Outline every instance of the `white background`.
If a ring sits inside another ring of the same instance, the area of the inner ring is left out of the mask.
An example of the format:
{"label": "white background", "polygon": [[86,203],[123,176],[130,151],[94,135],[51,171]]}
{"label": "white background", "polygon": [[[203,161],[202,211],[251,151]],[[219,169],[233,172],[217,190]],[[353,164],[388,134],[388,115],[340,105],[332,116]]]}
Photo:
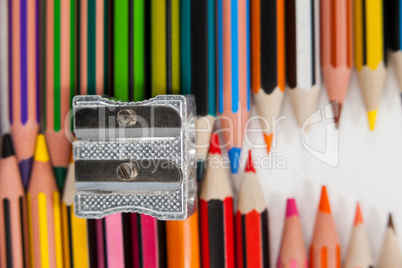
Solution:
{"label": "white background", "polygon": [[[285,212],[286,198],[292,197],[296,198],[302,225],[304,240],[307,252],[310,245],[322,185],[326,185],[342,251],[342,259],[344,260],[354,219],[356,201],[360,202],[374,260],[378,261],[387,222],[387,214],[392,211],[399,241],[402,241],[402,159],[402,108],[400,95],[392,69],[388,71],[383,95],[377,116],[376,130],[369,132],[367,116],[354,71],[343,107],[339,132],[339,165],[334,168],[320,161],[304,149],[302,141],[301,131],[297,126],[289,98],[286,93],[281,114],[287,118],[278,124],[275,147],[272,151],[276,159],[286,159],[286,169],[256,167],[269,211],[269,223],[271,267],[275,267],[279,251]],[[331,120],[325,122],[314,124],[307,134],[306,143],[320,151],[325,151],[327,125]],[[232,175],[233,189],[236,197],[243,173]],[[329,102],[324,88],[322,88],[317,109],[323,108]],[[249,136],[257,143],[264,143],[261,133],[255,133]],[[263,157],[267,155],[265,149],[252,149],[254,156]],[[242,158],[247,153],[249,146],[245,143],[242,150]],[[332,135],[327,142],[336,145],[336,139]],[[250,115],[255,115],[256,111],[254,106]],[[258,127],[256,120],[251,126]]]}

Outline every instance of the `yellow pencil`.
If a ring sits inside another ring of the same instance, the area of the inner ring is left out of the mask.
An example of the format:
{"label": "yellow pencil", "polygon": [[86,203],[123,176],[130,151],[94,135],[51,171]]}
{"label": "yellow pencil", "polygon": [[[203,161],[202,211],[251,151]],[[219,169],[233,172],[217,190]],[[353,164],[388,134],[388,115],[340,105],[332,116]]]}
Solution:
{"label": "yellow pencil", "polygon": [[60,198],[55,178],[51,164],[44,134],[40,134],[37,136],[32,175],[27,194],[28,220],[30,240],[30,255],[32,267],[39,268],[59,268],[63,267],[62,237],[61,226],[60,203]]}
{"label": "yellow pencil", "polygon": [[355,36],[354,40],[355,50],[355,65],[357,70],[359,82],[367,112],[370,130],[374,130],[377,112],[381,97],[386,73],[386,64],[384,54],[383,23],[383,0],[354,0],[354,32]]}
{"label": "yellow pencil", "polygon": [[67,177],[64,188],[61,209],[62,216],[63,238],[64,268],[73,267],[78,267],[83,268],[90,267],[89,258],[88,244],[87,223],[86,219],[76,217],[74,213],[74,196],[76,192],[75,184],[75,173],[74,162],[71,156],[70,164],[68,168]]}

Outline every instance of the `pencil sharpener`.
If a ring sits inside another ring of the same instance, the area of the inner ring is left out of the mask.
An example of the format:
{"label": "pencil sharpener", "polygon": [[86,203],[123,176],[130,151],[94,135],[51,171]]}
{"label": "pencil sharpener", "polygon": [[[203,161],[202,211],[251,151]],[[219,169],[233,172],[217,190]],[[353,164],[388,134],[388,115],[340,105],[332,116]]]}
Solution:
{"label": "pencil sharpener", "polygon": [[76,140],[73,144],[73,154],[75,162],[75,184],[77,191],[75,198],[75,212],[78,217],[89,218],[101,218],[110,214],[122,212],[136,212],[153,216],[161,220],[184,220],[196,210],[197,196],[195,149],[195,102],[193,95],[161,95],[152,99],[141,102],[122,102],[110,100],[99,96],[76,96],[73,101],[73,108],[74,132]]}

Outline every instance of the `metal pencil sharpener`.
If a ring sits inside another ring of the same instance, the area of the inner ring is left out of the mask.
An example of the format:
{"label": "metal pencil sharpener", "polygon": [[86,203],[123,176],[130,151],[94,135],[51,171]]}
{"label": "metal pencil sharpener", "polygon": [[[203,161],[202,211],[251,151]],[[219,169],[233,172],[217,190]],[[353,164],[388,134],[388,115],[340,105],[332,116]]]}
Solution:
{"label": "metal pencil sharpener", "polygon": [[195,104],[193,96],[169,95],[160,95],[155,98],[141,102],[122,102],[114,101],[97,96],[76,96],[73,101],[74,121],[74,132],[77,140],[73,144],[73,154],[75,162],[75,184],[77,191],[75,198],[75,212],[78,217],[91,218],[100,218],[117,212],[137,212],[153,216],[161,220],[184,220],[195,211],[197,194],[195,152]]}

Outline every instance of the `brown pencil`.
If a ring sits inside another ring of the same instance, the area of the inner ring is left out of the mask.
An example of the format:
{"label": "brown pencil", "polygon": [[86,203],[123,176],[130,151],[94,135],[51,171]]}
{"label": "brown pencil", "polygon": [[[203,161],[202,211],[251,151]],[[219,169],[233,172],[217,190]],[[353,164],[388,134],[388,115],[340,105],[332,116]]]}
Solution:
{"label": "brown pencil", "polygon": [[341,249],[339,244],[334,221],[332,217],[331,212],[330,204],[328,199],[326,187],[323,185],[321,196],[318,213],[317,213],[314,232],[310,249],[310,268],[341,268]]}
{"label": "brown pencil", "polygon": [[378,268],[398,268],[402,267],[402,258],[399,245],[394,226],[393,222],[392,215],[390,214],[383,245],[382,251],[378,265]]}

